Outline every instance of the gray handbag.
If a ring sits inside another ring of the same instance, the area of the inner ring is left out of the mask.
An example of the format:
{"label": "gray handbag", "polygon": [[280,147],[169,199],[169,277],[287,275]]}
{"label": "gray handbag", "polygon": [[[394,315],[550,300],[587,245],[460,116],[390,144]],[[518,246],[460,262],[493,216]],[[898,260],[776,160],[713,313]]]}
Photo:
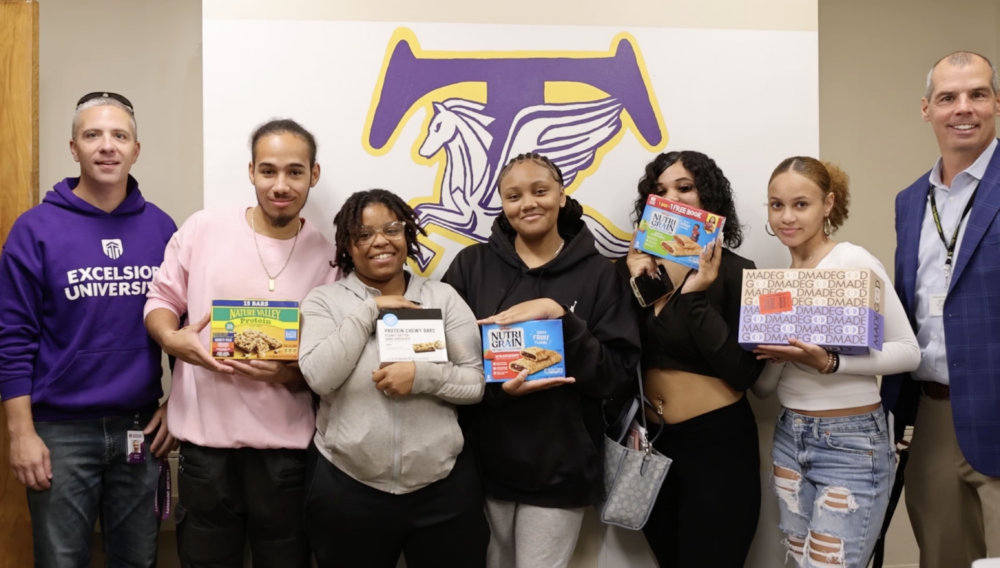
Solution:
{"label": "gray handbag", "polygon": [[648,519],[669,469],[672,460],[653,449],[652,445],[662,431],[662,424],[652,440],[644,439],[640,441],[641,450],[633,450],[622,444],[633,418],[638,414],[642,424],[646,428],[644,405],[653,406],[643,395],[641,368],[638,372],[639,388],[639,397],[633,397],[614,424],[609,429],[612,435],[605,434],[604,482],[605,500],[597,506],[600,520],[605,523],[631,530],[641,530]]}

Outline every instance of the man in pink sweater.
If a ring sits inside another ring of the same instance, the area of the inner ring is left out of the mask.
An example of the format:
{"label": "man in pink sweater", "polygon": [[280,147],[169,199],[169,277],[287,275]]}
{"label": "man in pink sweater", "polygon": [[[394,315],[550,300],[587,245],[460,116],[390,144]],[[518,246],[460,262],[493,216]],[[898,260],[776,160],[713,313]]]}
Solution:
{"label": "man in pink sweater", "polygon": [[336,258],[334,246],[299,214],[320,175],[314,137],[293,120],[274,120],[259,127],[251,137],[252,158],[248,175],[256,190],[257,206],[200,211],[187,220],[167,245],[163,264],[151,284],[145,309],[145,327],[166,353],[179,359],[174,370],[168,415],[169,430],[181,443],[177,529],[179,556],[184,566],[243,567],[244,542],[249,538],[255,568],[308,566],[310,553],[301,525],[307,447],[316,428],[311,394],[296,363],[256,360],[245,362],[215,360],[209,352],[211,304],[214,299],[265,299],[301,301],[313,287],[336,281],[337,273],[330,262]]}

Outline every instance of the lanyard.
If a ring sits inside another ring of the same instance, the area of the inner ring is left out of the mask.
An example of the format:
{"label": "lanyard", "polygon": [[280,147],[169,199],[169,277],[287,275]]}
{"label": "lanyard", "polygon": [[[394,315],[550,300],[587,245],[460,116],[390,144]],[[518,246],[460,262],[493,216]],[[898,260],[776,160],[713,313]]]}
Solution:
{"label": "lanyard", "polygon": [[961,225],[964,220],[968,215],[971,209],[979,187],[978,182],[976,187],[973,191],[953,233],[950,244],[944,234],[936,204],[935,194],[933,185],[930,186],[928,191],[933,219],[939,236],[946,249],[947,255],[945,266],[945,270],[946,282],[950,280],[954,253]]}

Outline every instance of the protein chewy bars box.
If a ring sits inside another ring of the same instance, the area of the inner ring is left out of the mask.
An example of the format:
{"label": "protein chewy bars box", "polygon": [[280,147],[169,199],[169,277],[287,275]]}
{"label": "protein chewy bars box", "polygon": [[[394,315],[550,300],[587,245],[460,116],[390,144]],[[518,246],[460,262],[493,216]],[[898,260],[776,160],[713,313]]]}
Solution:
{"label": "protein chewy bars box", "polygon": [[662,198],[656,195],[650,195],[638,227],[635,245],[636,249],[695,269],[699,267],[699,258],[705,246],[720,237],[725,220],[725,217]]}
{"label": "protein chewy bars box", "polygon": [[867,354],[870,349],[881,350],[884,334],[884,317],[882,313],[884,282],[870,269],[788,269],[784,270],[744,270],[742,286],[739,342],[744,349],[751,350],[760,345],[787,344],[789,337],[821,346],[830,351],[846,354]]}
{"label": "protein chewy bars box", "polygon": [[566,373],[564,359],[563,332],[561,320],[538,320],[503,326],[493,324],[481,326],[484,352],[484,367],[486,382],[501,382],[515,378],[523,370],[528,370],[528,380],[565,377]]}
{"label": "protein chewy bars box", "polygon": [[381,364],[406,361],[447,362],[448,358],[442,314],[441,309],[387,309],[379,311],[379,318],[376,323],[376,333],[379,350],[379,359]]}
{"label": "protein chewy bars box", "polygon": [[212,300],[210,331],[212,356],[217,359],[260,359],[294,361],[298,359],[299,335],[299,302],[256,299],[230,300]]}

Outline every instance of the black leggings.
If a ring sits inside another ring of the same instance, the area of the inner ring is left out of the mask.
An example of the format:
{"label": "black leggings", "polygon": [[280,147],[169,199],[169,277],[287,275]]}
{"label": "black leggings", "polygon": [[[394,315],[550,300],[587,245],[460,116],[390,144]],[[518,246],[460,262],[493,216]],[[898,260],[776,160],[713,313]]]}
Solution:
{"label": "black leggings", "polygon": [[304,527],[319,568],[394,568],[402,551],[409,568],[485,568],[490,532],[484,510],[485,499],[471,452],[460,454],[450,474],[445,478],[411,493],[395,495],[375,489],[357,481],[332,464],[312,445],[308,452]]}
{"label": "black leggings", "polygon": [[[674,461],[643,532],[661,568],[742,568],[755,534],[758,521],[761,499],[759,444],[755,418],[745,395],[740,401],[678,424],[666,425],[653,447]],[[656,425],[650,425],[651,434],[655,433]]]}

